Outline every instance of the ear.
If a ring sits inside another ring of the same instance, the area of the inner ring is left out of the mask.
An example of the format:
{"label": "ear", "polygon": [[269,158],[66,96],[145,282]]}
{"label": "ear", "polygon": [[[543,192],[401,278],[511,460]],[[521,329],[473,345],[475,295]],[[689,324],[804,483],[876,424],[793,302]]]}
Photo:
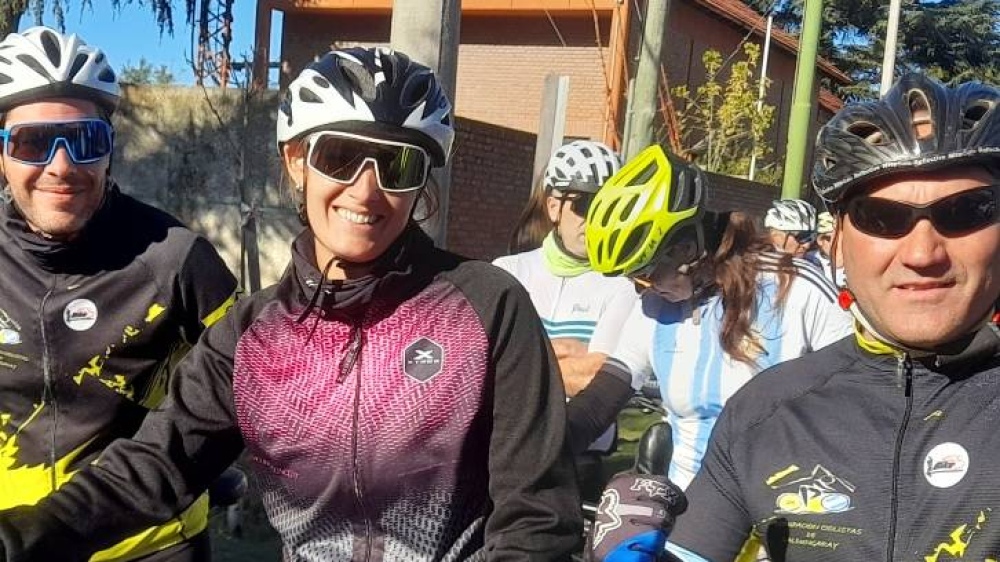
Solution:
{"label": "ear", "polygon": [[305,146],[302,141],[284,143],[282,150],[283,161],[290,178],[296,189],[300,191],[305,181],[306,168],[305,159]]}
{"label": "ear", "polygon": [[558,222],[562,203],[562,201],[551,195],[547,195],[546,198],[546,212],[550,222],[554,224]]}

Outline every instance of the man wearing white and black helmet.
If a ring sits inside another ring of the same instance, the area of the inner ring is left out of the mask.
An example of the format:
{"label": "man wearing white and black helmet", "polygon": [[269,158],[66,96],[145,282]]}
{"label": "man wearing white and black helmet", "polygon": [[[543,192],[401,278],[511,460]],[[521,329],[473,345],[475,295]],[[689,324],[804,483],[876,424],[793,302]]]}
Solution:
{"label": "man wearing white and black helmet", "polygon": [[[620,167],[619,157],[604,143],[578,139],[560,147],[550,158],[543,177],[546,211],[552,227],[538,249],[498,258],[493,263],[509,272],[525,286],[543,322],[558,359],[566,393],[570,399],[589,384],[607,357],[615,348],[624,323],[636,299],[631,283],[624,278],[606,277],[592,270],[586,255],[585,220],[589,204],[602,186]],[[598,492],[604,481],[601,471],[601,456],[615,448],[616,431],[612,426],[586,451],[576,460],[584,491]]]}
{"label": "man wearing white and black helmet", "polygon": [[816,208],[807,201],[796,199],[781,199],[773,202],[772,207],[766,212],[764,224],[769,236],[777,251],[802,258],[812,246],[816,238]]}
{"label": "man wearing white and black helmet", "polygon": [[1000,336],[997,309],[1000,292],[1000,166],[1000,89],[975,82],[949,88],[926,76],[911,73],[901,78],[879,101],[849,104],[821,129],[817,139],[812,182],[838,222],[831,257],[842,257],[847,283],[839,301],[856,319],[856,333],[819,351],[763,372],[728,402],[715,429],[701,471],[686,491],[689,507],[670,535],[672,556],[687,561],[731,561],[749,538],[765,541],[774,562],[996,560],[1000,551],[1000,431]]}
{"label": "man wearing white and black helmet", "polygon": [[[7,36],[0,44],[0,138],[4,199],[0,206],[0,319],[0,511],[34,504],[72,480],[75,473],[96,461],[110,441],[133,435],[147,413],[162,403],[172,365],[233,303],[236,281],[210,243],[168,215],[121,193],[109,174],[115,139],[111,118],[120,100],[119,84],[103,52],[78,38],[40,26]],[[206,561],[208,499],[202,495],[164,519],[115,537],[91,560]]]}
{"label": "man wearing white and black helmet", "polygon": [[0,514],[0,540],[15,560],[79,560],[120,532],[169,516],[195,497],[245,449],[270,522],[282,539],[284,559],[296,562],[348,561],[411,562],[454,560],[566,560],[579,542],[582,524],[572,462],[565,436],[565,402],[557,364],[527,293],[516,281],[494,267],[437,249],[412,217],[415,204],[425,194],[431,170],[448,162],[454,138],[450,103],[432,70],[392,50],[354,48],[331,51],[301,71],[281,100],[277,118],[277,144],[306,225],[291,243],[292,260],[279,283],[240,301],[224,319],[209,329],[174,373],[167,402],[148,416],[133,440],[118,440],[103,451],[98,464],[81,470],[67,485],[35,506]]}

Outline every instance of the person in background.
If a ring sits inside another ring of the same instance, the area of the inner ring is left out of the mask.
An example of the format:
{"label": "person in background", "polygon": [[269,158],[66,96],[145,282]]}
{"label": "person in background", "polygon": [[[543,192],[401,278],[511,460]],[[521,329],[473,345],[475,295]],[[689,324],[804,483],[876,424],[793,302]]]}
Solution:
{"label": "person in background", "polygon": [[816,248],[805,257],[823,269],[826,277],[835,283],[836,287],[843,287],[847,284],[844,276],[842,264],[834,265],[832,252],[836,231],[836,222],[831,213],[824,211],[818,215],[817,224],[817,231]]}
{"label": "person in background", "polygon": [[[617,343],[625,320],[637,296],[628,280],[606,277],[591,270],[587,257],[584,235],[585,217],[590,204],[603,185],[620,167],[618,156],[607,146],[599,142],[578,140],[563,146],[554,153],[546,167],[543,183],[549,230],[540,248],[527,252],[497,258],[493,263],[511,274],[525,286],[542,320],[559,362],[566,394],[570,399],[589,383]],[[604,433],[578,450],[577,467],[581,477],[581,487],[596,497],[605,482],[601,469],[601,456],[614,450],[616,435],[613,421]]]}
{"label": "person in background", "polygon": [[648,376],[655,375],[673,433],[673,455],[668,476],[683,489],[699,470],[711,431],[728,399],[761,370],[821,348],[850,333],[850,317],[836,305],[836,291],[817,269],[792,255],[776,253],[751,216],[738,212],[712,212],[705,209],[706,188],[701,170],[654,145],[637,155],[599,191],[587,219],[587,248],[594,271],[625,276],[646,289],[625,324],[617,346],[590,385],[569,404],[570,438],[585,439],[616,413]]}
{"label": "person in background", "polygon": [[[116,138],[112,118],[121,100],[120,84],[103,51],[78,37],[41,26],[8,35],[0,44],[0,104],[4,197],[0,207],[0,265],[5,281],[0,286],[0,510],[27,509],[75,480],[77,472],[98,461],[113,440],[132,437],[149,413],[162,405],[174,364],[235,302],[236,280],[211,244],[166,213],[122,193],[110,173]],[[91,560],[208,561],[208,497],[194,493],[180,510],[111,535]]]}
{"label": "person in background", "polygon": [[803,258],[811,248],[816,238],[816,210],[814,206],[806,201],[797,199],[774,200],[772,207],[766,212],[764,224],[773,247],[779,252],[789,254],[798,258]]}
{"label": "person in background", "polygon": [[565,400],[557,364],[527,293],[516,281],[492,266],[437,249],[412,218],[415,206],[426,190],[431,169],[447,164],[454,138],[451,104],[431,69],[388,49],[350,48],[331,51],[304,68],[282,96],[277,117],[277,143],[306,228],[292,241],[292,262],[278,284],[242,300],[227,317],[210,329],[176,370],[166,402],[149,416],[133,439],[113,442],[94,465],[83,467],[64,488],[32,507],[0,513],[0,540],[10,560],[79,560],[120,533],[169,518],[184,508],[245,448],[270,522],[281,536],[286,561],[566,560],[579,543],[583,525],[571,456],[565,440]]}

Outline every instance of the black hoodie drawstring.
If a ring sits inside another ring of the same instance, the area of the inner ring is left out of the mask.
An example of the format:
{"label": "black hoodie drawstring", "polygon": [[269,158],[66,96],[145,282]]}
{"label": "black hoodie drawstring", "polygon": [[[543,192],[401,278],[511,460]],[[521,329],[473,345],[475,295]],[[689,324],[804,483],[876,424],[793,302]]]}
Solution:
{"label": "black hoodie drawstring", "polygon": [[[311,311],[315,309],[321,295],[327,275],[333,264],[336,258],[332,257],[328,262],[321,273],[319,281],[306,307],[298,317],[295,323],[302,323],[307,318]],[[317,316],[306,339],[307,342],[311,340],[318,326],[320,315]]]}

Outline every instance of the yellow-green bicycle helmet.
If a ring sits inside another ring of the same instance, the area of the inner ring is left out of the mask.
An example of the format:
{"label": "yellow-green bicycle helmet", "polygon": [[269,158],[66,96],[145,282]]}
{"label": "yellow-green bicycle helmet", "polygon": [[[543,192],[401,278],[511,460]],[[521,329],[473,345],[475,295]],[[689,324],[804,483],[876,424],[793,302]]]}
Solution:
{"label": "yellow-green bicycle helmet", "polygon": [[704,181],[702,172],[695,166],[667,153],[657,144],[645,149],[610,178],[596,195],[589,209],[586,221],[586,245],[591,267],[600,273],[627,275],[642,268],[652,261],[661,245],[681,229],[698,224],[704,201]]}

